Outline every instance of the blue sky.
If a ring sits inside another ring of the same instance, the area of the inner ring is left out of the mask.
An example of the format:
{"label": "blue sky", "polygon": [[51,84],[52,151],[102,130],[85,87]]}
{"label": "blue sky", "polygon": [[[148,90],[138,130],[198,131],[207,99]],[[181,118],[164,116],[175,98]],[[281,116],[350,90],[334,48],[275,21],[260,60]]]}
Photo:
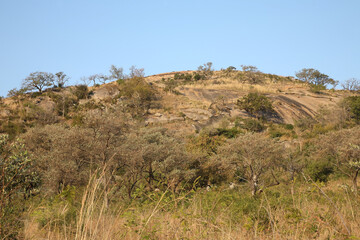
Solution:
{"label": "blue sky", "polygon": [[132,65],[145,68],[146,75],[172,71],[196,69],[199,65],[211,61],[216,69],[225,68],[231,65],[239,68],[240,64],[257,66],[260,71],[282,75],[294,75],[294,71],[310,67],[315,68],[335,79],[342,81],[353,77],[360,78],[360,0],[225,0],[220,1],[206,0],[181,0],[176,1],[164,0],[100,0],[0,0],[0,96],[6,96],[9,89],[21,86],[21,81],[32,72],[41,71],[54,73],[62,71],[71,77],[71,84],[79,83],[81,77],[97,73],[107,73],[111,64],[127,69]]}

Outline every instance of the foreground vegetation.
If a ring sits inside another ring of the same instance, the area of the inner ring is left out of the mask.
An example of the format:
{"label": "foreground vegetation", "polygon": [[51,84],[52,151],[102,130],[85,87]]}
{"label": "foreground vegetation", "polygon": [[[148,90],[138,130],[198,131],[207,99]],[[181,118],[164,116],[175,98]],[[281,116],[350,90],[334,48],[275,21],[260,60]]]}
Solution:
{"label": "foreground vegetation", "polygon": [[[300,80],[262,73],[252,66],[242,66],[242,72],[230,67],[215,74],[209,62],[192,73],[178,74],[161,80],[162,88],[146,82],[142,69],[132,68],[128,76],[112,65],[109,76],[96,74],[89,77],[95,86],[91,88],[86,85],[63,88],[67,78],[63,73],[51,74],[39,72],[31,74],[26,80],[22,89],[10,91],[11,98],[1,100],[1,108],[7,111],[7,116],[1,120],[0,157],[0,239],[311,239],[358,239],[360,235],[360,200],[357,181],[360,168],[360,98],[351,84],[350,93],[335,108],[319,111],[315,117],[299,119],[293,125],[279,122],[273,103],[266,95],[253,91],[237,100],[236,107],[247,112],[248,118],[236,117],[223,118],[221,125],[204,127],[195,133],[189,133],[180,128],[166,128],[164,124],[145,124],[144,119],[154,109],[161,109],[164,94],[178,95],[179,86],[200,83],[222,84],[220,79],[229,78],[249,84],[263,84],[267,81],[294,83],[303,81],[314,94],[325,94],[326,84],[335,84],[334,80],[314,69],[304,69],[297,74]],[[96,102],[92,97],[98,88],[96,80],[103,82],[116,79],[111,88],[116,93]],[[55,78],[58,83],[50,89],[45,90]],[[37,103],[44,101],[47,105],[42,108]],[[39,91],[26,93],[30,89]]]}

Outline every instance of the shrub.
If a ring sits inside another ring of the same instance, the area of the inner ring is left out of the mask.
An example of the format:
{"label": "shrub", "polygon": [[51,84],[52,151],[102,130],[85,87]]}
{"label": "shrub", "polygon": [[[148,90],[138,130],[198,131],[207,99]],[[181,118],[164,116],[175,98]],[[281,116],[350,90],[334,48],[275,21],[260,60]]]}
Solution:
{"label": "shrub", "polygon": [[242,98],[237,100],[237,104],[241,110],[242,109],[243,109],[252,115],[254,115],[258,118],[263,117],[267,114],[271,114],[275,112],[274,111],[271,101],[264,95],[254,92],[256,93],[250,93]]}
{"label": "shrub", "polygon": [[305,172],[313,179],[311,180],[322,182],[327,182],[329,179],[330,173],[331,175],[334,171],[333,167],[332,166],[328,161],[324,160],[311,160],[306,167]]}
{"label": "shrub", "polygon": [[234,128],[218,128],[217,131],[219,136],[225,136],[227,138],[234,138],[241,133],[240,132],[236,127],[232,127]]}
{"label": "shrub", "polygon": [[83,85],[79,85],[75,86],[75,88],[73,92],[73,93],[77,98],[78,100],[83,99],[84,99],[88,98],[89,94],[89,92],[88,87],[89,86],[81,84]]}
{"label": "shrub", "polygon": [[[5,239],[16,239],[16,233],[12,232],[17,230],[16,228],[20,222],[19,215],[22,211],[16,208],[15,202],[25,199],[30,196],[32,190],[34,190],[39,185],[39,179],[32,166],[32,161],[29,157],[28,153],[25,149],[25,145],[18,140],[11,144],[9,144],[7,135],[0,135],[0,214],[0,238]],[[22,204],[18,202],[18,206],[22,206]]]}
{"label": "shrub", "polygon": [[133,116],[139,116],[143,114],[151,107],[151,102],[157,98],[155,89],[149,84],[141,77],[135,77],[125,81],[125,82],[121,87],[121,95],[127,98],[126,103]]}
{"label": "shrub", "polygon": [[163,89],[167,92],[175,93],[176,92],[175,88],[177,87],[177,82],[172,78],[168,78],[170,79],[164,80],[165,88]]}
{"label": "shrub", "polygon": [[235,126],[237,126],[252,132],[262,132],[266,128],[259,120],[253,119],[242,119],[243,123],[239,123],[238,120],[235,124]]}
{"label": "shrub", "polygon": [[358,123],[360,123],[360,96],[351,96],[344,99],[344,104],[347,109],[347,110],[350,114],[351,118],[352,118]]}
{"label": "shrub", "polygon": [[205,75],[200,74],[198,73],[194,73],[193,77],[195,81],[204,80],[206,78]]}
{"label": "shrub", "polygon": [[320,94],[322,90],[326,90],[326,86],[322,85],[310,84],[310,92],[318,94]]}

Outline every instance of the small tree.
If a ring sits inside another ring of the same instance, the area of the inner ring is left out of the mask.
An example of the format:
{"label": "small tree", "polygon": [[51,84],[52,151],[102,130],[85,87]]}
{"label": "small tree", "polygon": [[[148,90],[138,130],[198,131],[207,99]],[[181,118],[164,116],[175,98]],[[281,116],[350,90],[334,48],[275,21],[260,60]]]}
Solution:
{"label": "small tree", "polygon": [[69,78],[66,74],[63,73],[65,72],[59,72],[55,74],[55,82],[57,87],[62,88],[65,86],[66,82],[68,82]]}
{"label": "small tree", "polygon": [[14,211],[13,200],[21,194],[22,194],[24,198],[28,197],[32,190],[38,186],[39,182],[37,175],[32,169],[32,163],[24,146],[19,140],[12,144],[9,144],[7,135],[0,135],[0,220],[0,238],[3,239],[7,238],[12,235],[11,230],[15,228],[14,224],[18,225],[18,218],[13,216],[14,214],[18,214],[19,212]]}
{"label": "small tree", "polygon": [[261,73],[256,66],[248,65],[241,65],[242,71],[244,72],[240,72],[238,75],[238,77],[244,81],[246,81],[252,84],[255,84],[261,82],[260,73]]}
{"label": "small tree", "polygon": [[260,133],[256,133],[252,134],[247,134],[239,137],[231,141],[218,149],[218,154],[213,157],[212,162],[217,165],[220,171],[231,178],[234,177],[241,181],[245,181],[250,184],[252,196],[256,195],[261,189],[279,184],[279,181],[275,178],[274,169],[277,163],[282,161],[284,153],[282,146]]}
{"label": "small tree", "polygon": [[332,132],[325,135],[321,136],[321,142],[318,138],[316,141],[317,148],[317,152],[311,155],[321,159],[330,159],[330,162],[333,163],[337,170],[349,177],[352,180],[354,192],[357,195],[358,191],[357,181],[360,170],[360,128],[356,126],[356,128],[340,130],[341,131]]}
{"label": "small tree", "polygon": [[94,74],[90,76],[89,75],[88,80],[93,83],[93,86],[96,86],[97,82],[99,79],[100,75],[98,74]]}
{"label": "small tree", "polygon": [[360,123],[360,96],[351,96],[344,99],[343,103],[346,109],[349,113],[351,118],[352,118],[358,123]]}
{"label": "small tree", "polygon": [[23,88],[31,91],[33,90],[37,90],[41,93],[42,92],[44,88],[52,86],[54,82],[54,76],[52,73],[42,72],[33,72],[26,78],[24,79],[22,84]]}
{"label": "small tree", "polygon": [[114,65],[111,65],[110,70],[109,69],[111,76],[110,74],[110,79],[117,80],[126,78],[125,77],[125,76],[123,72],[123,68],[118,68]]}
{"label": "small tree", "polygon": [[252,115],[254,115],[258,118],[262,117],[268,114],[274,113],[274,110],[271,101],[264,95],[254,92],[256,93],[250,93],[242,98],[237,100],[237,104],[241,110],[242,109],[243,109]]}
{"label": "small tree", "polygon": [[213,63],[211,62],[207,62],[207,63],[202,65],[198,67],[198,71],[202,72],[206,77],[211,76],[213,73],[214,69],[212,67]]}
{"label": "small tree", "polygon": [[342,86],[344,90],[355,91],[360,90],[360,80],[355,78],[351,78],[347,80],[342,84],[340,85]]}
{"label": "small tree", "polygon": [[324,86],[329,85],[329,84],[334,86],[334,87],[339,83],[327,75],[322,73],[315,69],[311,68],[307,69],[308,68],[305,68],[300,71],[295,73],[296,77],[302,81],[318,86]]}
{"label": "small tree", "polygon": [[110,77],[103,74],[98,74],[98,78],[101,83],[104,84],[109,80],[112,79]]}
{"label": "small tree", "polygon": [[144,68],[137,68],[136,66],[132,66],[129,68],[130,72],[129,77],[131,78],[140,77],[144,77],[145,75]]}

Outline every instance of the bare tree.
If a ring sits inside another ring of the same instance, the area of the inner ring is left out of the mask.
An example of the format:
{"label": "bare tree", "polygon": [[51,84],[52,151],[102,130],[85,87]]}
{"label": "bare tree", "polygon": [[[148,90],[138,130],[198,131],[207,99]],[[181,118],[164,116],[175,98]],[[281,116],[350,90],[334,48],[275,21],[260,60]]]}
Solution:
{"label": "bare tree", "polygon": [[88,77],[89,81],[93,83],[93,87],[94,86],[96,85],[98,80],[99,80],[99,74],[94,74]]}
{"label": "bare tree", "polygon": [[351,78],[347,80],[342,84],[341,85],[345,91],[346,90],[355,91],[360,90],[360,80],[355,78]]}
{"label": "bare tree", "polygon": [[83,84],[81,85],[84,85],[89,86],[91,82],[91,79],[87,78],[89,77],[84,77],[84,76],[80,78],[80,80]]}
{"label": "bare tree", "polygon": [[132,66],[129,68],[130,72],[130,78],[139,77],[144,77],[145,75],[144,68],[137,68],[137,67],[133,65],[134,66]]}
{"label": "bare tree", "polygon": [[65,72],[59,72],[55,74],[55,82],[57,86],[57,87],[61,88],[65,86],[66,82],[68,82],[69,78],[66,74],[63,73]]}
{"label": "bare tree", "polygon": [[125,77],[125,76],[123,72],[123,68],[118,68],[114,65],[111,65],[110,70],[109,69],[111,76],[110,74],[110,79],[117,79],[115,80],[124,79]]}
{"label": "bare tree", "polygon": [[104,84],[111,79],[110,77],[103,74],[98,74],[98,78],[101,83]]}
{"label": "bare tree", "polygon": [[211,62],[207,62],[207,63],[202,65],[198,67],[198,71],[202,72],[206,77],[207,75],[207,77],[212,75],[214,70],[213,67],[212,69],[213,63]]}

